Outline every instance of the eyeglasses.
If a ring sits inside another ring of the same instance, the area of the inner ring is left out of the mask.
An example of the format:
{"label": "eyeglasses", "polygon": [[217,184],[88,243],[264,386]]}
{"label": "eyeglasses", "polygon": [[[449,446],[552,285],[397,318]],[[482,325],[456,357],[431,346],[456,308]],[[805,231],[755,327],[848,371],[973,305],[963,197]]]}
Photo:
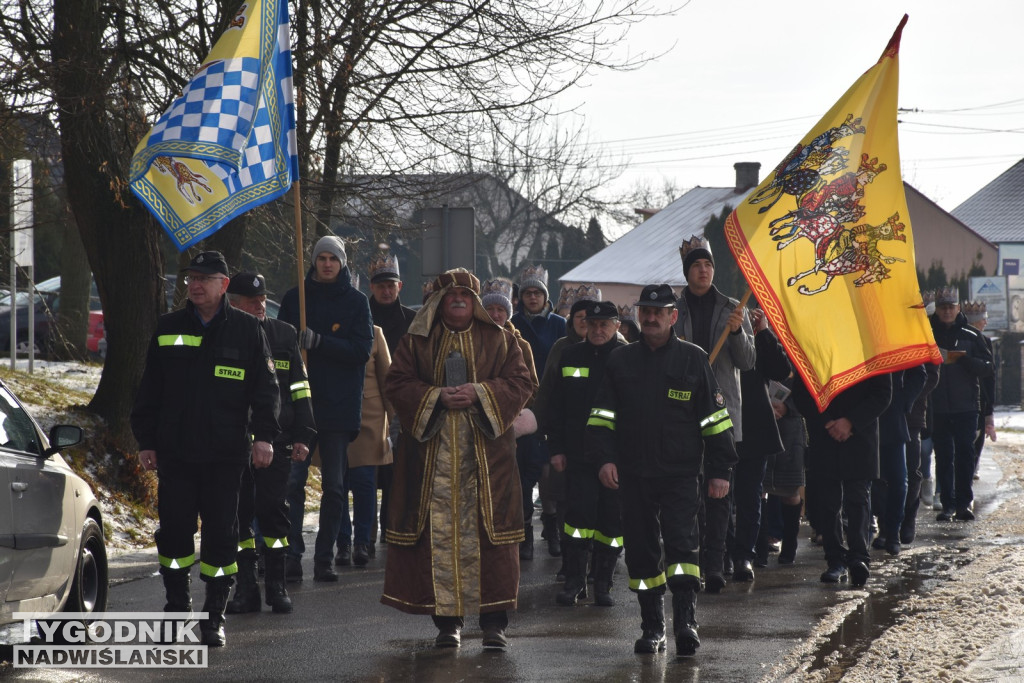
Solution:
{"label": "eyeglasses", "polygon": [[184,281],[185,285],[188,285],[194,282],[200,284],[204,284],[211,281],[227,279],[219,275],[200,275],[189,275],[185,276]]}

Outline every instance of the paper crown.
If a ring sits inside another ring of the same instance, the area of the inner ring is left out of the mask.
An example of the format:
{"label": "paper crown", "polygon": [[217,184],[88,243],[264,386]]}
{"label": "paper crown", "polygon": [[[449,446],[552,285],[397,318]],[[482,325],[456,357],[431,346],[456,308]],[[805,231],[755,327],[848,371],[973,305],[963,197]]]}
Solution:
{"label": "paper crown", "polygon": [[602,292],[595,284],[591,283],[589,284],[582,284],[575,290],[575,301],[602,301]]}
{"label": "paper crown", "polygon": [[547,291],[548,274],[545,268],[539,264],[534,266],[526,266],[522,271],[519,278],[520,289],[524,289],[531,286],[541,288]]}
{"label": "paper crown", "polygon": [[949,304],[953,304],[955,305],[959,303],[959,290],[955,287],[945,287],[935,290],[935,301],[936,305]]}
{"label": "paper crown", "polygon": [[485,281],[482,286],[481,291],[481,297],[485,296],[489,294],[494,294],[503,296],[511,302],[513,283],[507,278],[501,277]]}
{"label": "paper crown", "polygon": [[368,273],[371,284],[383,280],[400,280],[400,272],[397,257],[393,254],[381,251],[370,262],[368,266]]}
{"label": "paper crown", "polygon": [[935,292],[932,290],[922,290],[921,293],[922,299],[922,303],[926,306],[929,304],[934,303],[935,299]]}
{"label": "paper crown", "polygon": [[576,288],[570,285],[563,285],[560,291],[558,300],[555,308],[556,312],[570,309],[576,300]]}
{"label": "paper crown", "polygon": [[706,258],[712,258],[710,244],[708,240],[702,235],[691,235],[690,239],[682,242],[679,248],[680,257],[684,267],[684,277],[688,269],[687,268],[687,256],[698,249],[707,252],[706,256],[700,256]]}
{"label": "paper crown", "polygon": [[961,308],[969,323],[970,322],[976,322],[987,318],[987,306],[985,302],[981,301],[968,301],[963,303]]}
{"label": "paper crown", "polygon": [[635,300],[632,304],[625,306],[619,306],[618,308],[620,320],[624,322],[627,321],[637,322],[636,304]]}

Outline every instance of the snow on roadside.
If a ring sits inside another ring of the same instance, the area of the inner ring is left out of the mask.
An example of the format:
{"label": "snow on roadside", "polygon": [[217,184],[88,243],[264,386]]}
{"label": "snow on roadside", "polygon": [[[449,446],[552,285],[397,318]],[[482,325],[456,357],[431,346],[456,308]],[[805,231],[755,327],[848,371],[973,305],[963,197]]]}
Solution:
{"label": "snow on roadside", "polygon": [[[986,444],[983,458],[991,458],[1001,471],[999,504],[973,522],[975,534],[964,550],[949,580],[939,582],[934,589],[909,595],[899,607],[900,618],[873,642],[842,675],[842,681],[987,681],[1024,679],[1024,546],[1024,490],[1024,412],[1017,408],[1001,408],[996,415],[998,442]],[[816,647],[823,642],[841,625],[845,616],[859,605],[863,598],[840,603],[813,631],[765,680],[820,681],[830,680],[828,671],[809,671]],[[837,662],[842,654],[834,651],[830,657]],[[927,552],[928,548],[914,548],[909,552]]]}

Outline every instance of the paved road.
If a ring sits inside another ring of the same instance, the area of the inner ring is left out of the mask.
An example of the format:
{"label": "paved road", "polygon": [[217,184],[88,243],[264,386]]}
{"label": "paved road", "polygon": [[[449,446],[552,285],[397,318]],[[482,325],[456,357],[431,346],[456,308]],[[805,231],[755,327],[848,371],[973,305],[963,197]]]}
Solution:
{"label": "paved road", "polygon": [[[877,568],[865,591],[822,585],[817,578],[824,567],[820,547],[809,544],[805,525],[795,565],[772,565],[759,571],[754,584],[731,584],[719,595],[700,595],[698,609],[702,646],[693,660],[675,660],[671,639],[666,655],[634,656],[631,643],[639,634],[639,612],[634,598],[624,587],[625,570],[620,562],[614,594],[619,604],[612,608],[555,606],[557,563],[538,545],[537,559],[523,565],[519,610],[513,615],[509,631],[511,645],[505,653],[483,652],[475,620],[468,621],[461,650],[434,650],[434,629],[428,617],[404,615],[379,603],[386,549],[381,546],[368,568],[343,568],[341,581],[335,584],[305,583],[289,586],[296,609],[291,615],[263,613],[228,617],[228,647],[211,651],[209,668],[201,676],[208,681],[244,680],[443,681],[708,681],[759,679],[810,633],[832,606],[844,602],[878,599],[892,613],[892,601],[902,599],[898,590],[893,594],[893,579],[913,567],[907,554],[895,560],[876,550]],[[164,605],[153,550],[117,558],[112,569],[113,580],[109,611],[158,611]],[[968,523],[936,524],[930,511],[923,512],[918,544],[949,548],[972,533]],[[107,670],[96,672],[98,680],[150,681],[198,678],[176,670]],[[70,672],[8,671],[11,680],[70,680]],[[977,492],[982,511],[994,488],[982,482]],[[857,613],[873,612],[853,609],[848,631],[885,624],[857,624]],[[983,480],[999,481],[999,471],[989,464]],[[89,680],[90,672],[78,671],[74,680]],[[311,558],[306,556],[305,571],[311,577]],[[315,515],[308,515],[307,530],[315,523]],[[196,602],[201,605],[201,586]]]}

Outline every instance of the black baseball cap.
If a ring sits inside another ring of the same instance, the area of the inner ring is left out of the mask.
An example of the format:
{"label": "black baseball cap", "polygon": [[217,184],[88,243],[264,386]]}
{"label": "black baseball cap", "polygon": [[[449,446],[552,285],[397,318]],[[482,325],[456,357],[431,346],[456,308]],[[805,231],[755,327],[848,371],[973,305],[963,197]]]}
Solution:
{"label": "black baseball cap", "polygon": [[225,277],[229,275],[228,267],[224,257],[219,251],[207,251],[197,254],[186,268],[182,269],[182,272],[197,272],[205,274],[223,274]]}
{"label": "black baseball cap", "polygon": [[677,302],[677,298],[671,287],[667,284],[654,284],[644,287],[635,306],[668,307],[674,307]]}
{"label": "black baseball cap", "polygon": [[267,294],[264,276],[251,272],[246,272],[242,271],[231,277],[227,291],[230,294],[252,297],[262,296]]}
{"label": "black baseball cap", "polygon": [[617,306],[612,301],[603,301],[599,302],[587,302],[586,313],[586,320],[616,320],[619,318]]}

